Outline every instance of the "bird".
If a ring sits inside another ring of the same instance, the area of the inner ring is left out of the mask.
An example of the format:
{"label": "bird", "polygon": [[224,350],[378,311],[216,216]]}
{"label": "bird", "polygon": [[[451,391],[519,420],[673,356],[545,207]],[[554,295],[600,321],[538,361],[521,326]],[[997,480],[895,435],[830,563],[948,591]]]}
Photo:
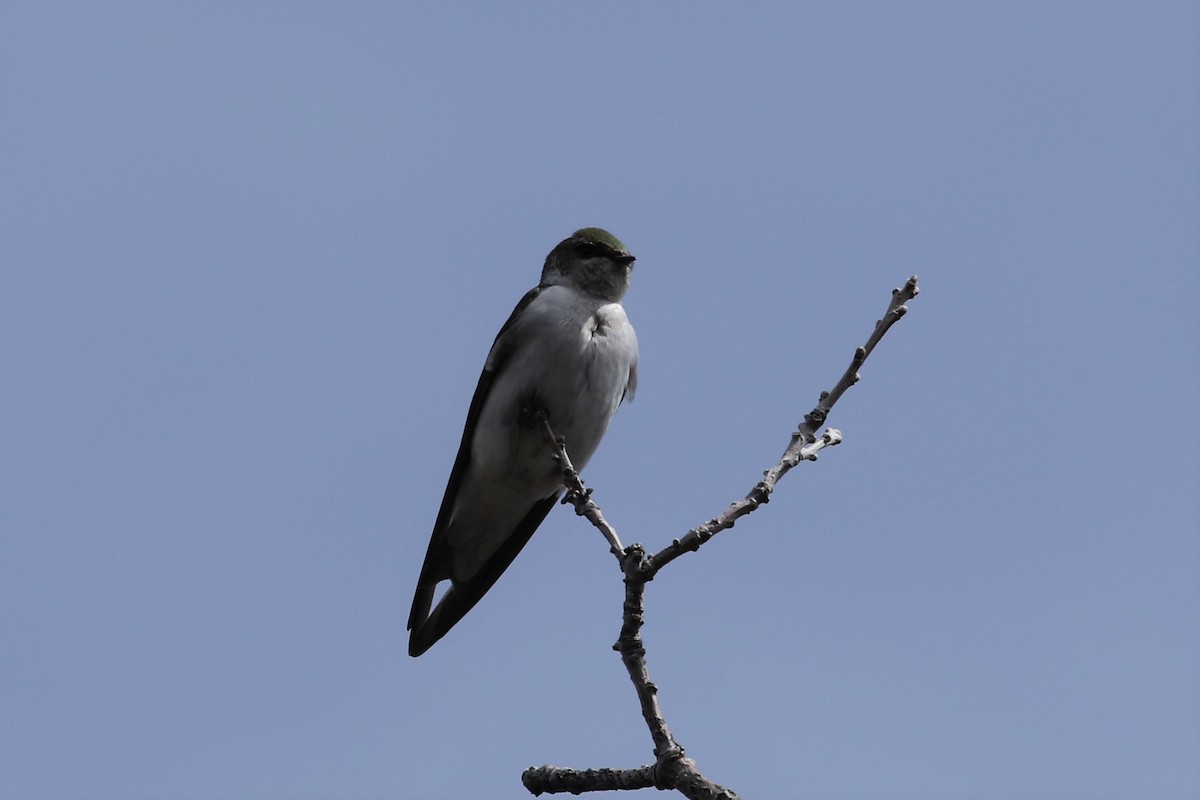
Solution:
{"label": "bird", "polygon": [[[410,657],[421,656],[477,604],[522,550],[562,493],[561,472],[542,433],[541,413],[564,442],[574,466],[581,471],[594,454],[618,407],[636,392],[639,343],[620,301],[629,287],[634,258],[622,242],[603,228],[587,227],[577,231],[554,247],[546,257],[538,285],[523,296],[497,335],[487,357],[469,408],[462,437],[419,575],[408,622]],[[445,588],[435,606],[435,593]]]}

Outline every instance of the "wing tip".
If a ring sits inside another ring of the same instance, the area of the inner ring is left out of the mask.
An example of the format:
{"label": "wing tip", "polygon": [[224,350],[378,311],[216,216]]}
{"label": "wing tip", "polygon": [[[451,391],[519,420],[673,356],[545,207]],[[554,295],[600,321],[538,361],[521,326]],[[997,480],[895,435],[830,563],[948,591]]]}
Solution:
{"label": "wing tip", "polygon": [[435,642],[436,640],[423,635],[424,626],[419,626],[411,631],[408,646],[408,655],[414,658],[418,657],[428,650]]}
{"label": "wing tip", "polygon": [[430,613],[429,610],[433,594],[433,587],[421,587],[425,591],[418,590],[418,599],[423,600],[420,604],[415,600],[408,627],[410,631],[408,652],[411,657],[418,657],[440,640],[470,609],[475,603],[464,603],[457,586],[452,584]]}

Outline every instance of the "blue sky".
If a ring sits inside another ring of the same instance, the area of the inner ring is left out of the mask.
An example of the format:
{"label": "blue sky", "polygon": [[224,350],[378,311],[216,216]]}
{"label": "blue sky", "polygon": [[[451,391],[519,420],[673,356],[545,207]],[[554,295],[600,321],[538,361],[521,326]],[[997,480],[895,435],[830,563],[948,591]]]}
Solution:
{"label": "blue sky", "polygon": [[619,628],[621,580],[599,534],[558,508],[503,579],[449,636],[417,661],[405,655],[404,619],[474,385],[491,340],[555,243],[582,225],[609,227],[639,257],[626,307],[641,339],[640,385],[583,476],[624,540],[660,547],[748,491],[911,273],[924,290],[832,416],[847,442],[788,475],[770,505],[660,575],[648,589],[648,662],[673,732],[710,777],[750,798],[1193,798],[1200,792],[1200,435],[1200,13],[1194,3],[558,4],[4,4],[0,20],[0,630],[0,794],[14,798],[521,798],[520,771],[531,764],[628,767],[649,761],[650,742],[612,643]]}

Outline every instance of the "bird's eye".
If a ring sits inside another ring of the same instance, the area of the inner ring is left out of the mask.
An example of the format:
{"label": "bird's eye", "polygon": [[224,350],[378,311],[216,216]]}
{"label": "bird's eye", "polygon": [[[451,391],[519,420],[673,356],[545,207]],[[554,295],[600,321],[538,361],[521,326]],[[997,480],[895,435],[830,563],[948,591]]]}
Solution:
{"label": "bird's eye", "polygon": [[578,249],[579,257],[586,258],[603,257],[608,255],[608,249],[600,244],[592,242],[584,242]]}

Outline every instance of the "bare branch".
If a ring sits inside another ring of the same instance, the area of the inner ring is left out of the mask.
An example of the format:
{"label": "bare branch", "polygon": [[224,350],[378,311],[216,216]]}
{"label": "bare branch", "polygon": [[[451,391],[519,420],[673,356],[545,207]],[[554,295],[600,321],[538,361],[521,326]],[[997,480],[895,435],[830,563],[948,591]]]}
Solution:
{"label": "bare branch", "polygon": [[[645,649],[641,634],[644,617],[644,586],[653,577],[646,554],[640,545],[634,544],[624,549],[620,557],[625,586],[621,633],[613,649],[619,653],[633,684],[654,745],[656,764],[631,770],[576,770],[548,765],[528,768],[522,776],[523,783],[532,794],[567,792],[575,794],[592,791],[644,788],[675,789],[693,800],[738,800],[735,793],[708,780],[673,737],[659,706],[656,685],[651,681],[645,659]],[[589,497],[590,493],[572,468],[562,439],[554,436],[547,420],[542,419],[549,441],[553,442],[564,470],[564,480],[569,488],[564,502],[573,502],[579,514],[586,516],[603,532],[612,530]],[[613,530],[610,545],[617,535]]]}
{"label": "bare branch", "polygon": [[538,412],[537,419],[542,424],[544,440],[555,450],[555,459],[562,469],[562,479],[566,492],[561,502],[573,505],[577,515],[585,517],[604,535],[610,546],[610,550],[620,563],[624,556],[625,549],[621,543],[616,531],[604,518],[599,507],[591,499],[592,490],[584,485],[578,473],[573,466],[566,449],[564,438],[555,435],[545,412]]}
{"label": "bare branch", "polygon": [[719,532],[733,527],[738,519],[750,513],[768,502],[778,480],[792,468],[802,461],[810,460],[815,461],[819,450],[842,443],[842,435],[838,429],[827,429],[817,441],[805,444],[798,434],[793,434],[793,443],[778,464],[764,472],[764,476],[743,499],[732,504],[720,515],[692,529],[683,537],[675,540],[661,551],[649,557],[649,569],[654,573],[684,553],[693,552]]}
{"label": "bare branch", "polygon": [[725,512],[692,530],[655,555],[647,555],[639,543],[623,548],[615,530],[603,516],[570,461],[564,439],[555,435],[545,414],[538,414],[547,443],[554,449],[556,462],[561,466],[566,493],[562,502],[574,505],[577,514],[586,517],[606,537],[623,570],[625,587],[621,633],[613,648],[620,654],[635,690],[654,745],[656,764],[625,770],[575,770],[550,766],[528,768],[521,779],[532,794],[648,788],[675,789],[692,800],[737,800],[737,794],[706,779],[672,735],[659,706],[656,686],[649,677],[642,637],[645,586],[663,566],[684,553],[695,550],[722,530],[732,528],[737,520],[768,502],[778,480],[802,461],[816,460],[821,449],[839,444],[843,437],[838,429],[827,429],[818,437],[816,433],[841,395],[859,379],[858,370],[889,328],[907,311],[905,304],[919,293],[915,275],[900,289],[894,289],[891,303],[865,344],[855,351],[851,364],[831,391],[821,393],[817,406],[806,415],[778,463],[770,469],[743,499],[731,505]]}
{"label": "bare branch", "polygon": [[577,794],[589,791],[630,790],[655,787],[654,764],[626,770],[607,769],[575,770],[545,765],[540,767],[529,767],[522,775],[522,783],[531,794],[538,796],[544,793],[557,793],[566,792]]}
{"label": "bare branch", "polygon": [[661,789],[674,788],[693,800],[736,800],[736,794],[710,781],[703,775],[674,738],[663,716],[657,697],[658,688],[650,679],[645,659],[646,653],[641,633],[644,617],[644,592],[646,583],[654,577],[642,546],[634,544],[627,548],[622,565],[625,576],[626,597],[623,606],[623,623],[619,639],[613,647],[620,655],[633,684],[654,744],[656,786]]}
{"label": "bare branch", "polygon": [[764,472],[764,476],[743,499],[732,504],[726,511],[691,530],[680,539],[675,540],[660,552],[649,557],[650,569],[653,573],[684,553],[694,551],[718,533],[734,526],[737,520],[768,502],[778,480],[800,462],[815,460],[820,449],[842,442],[841,432],[835,429],[828,429],[818,438],[815,431],[826,421],[833,407],[849,387],[859,381],[858,371],[889,328],[907,312],[906,303],[917,296],[919,289],[916,276],[912,276],[903,287],[892,290],[892,298],[882,319],[878,320],[866,343],[855,350],[851,363],[832,390],[820,394],[818,403],[804,418],[778,463]]}
{"label": "bare branch", "polygon": [[644,622],[644,595],[645,585],[649,578],[644,572],[645,554],[641,546],[635,543],[628,548],[622,565],[625,576],[625,600],[623,606],[623,622],[619,638],[613,647],[621,656],[639,699],[643,715],[654,743],[654,753],[660,758],[675,751],[683,752],[669,730],[658,703],[656,686],[650,679],[645,660],[645,650],[640,631]]}
{"label": "bare branch", "polygon": [[916,276],[911,276],[902,288],[892,289],[892,297],[887,310],[882,318],[876,322],[875,328],[865,344],[856,351],[850,366],[832,390],[821,394],[820,403],[805,418],[800,431],[807,430],[811,435],[826,419],[828,414],[847,389],[859,380],[858,370],[891,326],[907,313],[906,303],[916,297],[920,292]]}

